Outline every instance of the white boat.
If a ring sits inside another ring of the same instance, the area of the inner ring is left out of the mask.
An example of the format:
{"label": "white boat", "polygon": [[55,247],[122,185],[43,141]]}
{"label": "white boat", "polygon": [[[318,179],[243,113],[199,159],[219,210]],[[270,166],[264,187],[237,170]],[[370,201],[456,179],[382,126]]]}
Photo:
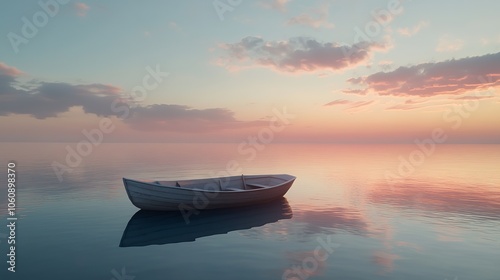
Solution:
{"label": "white boat", "polygon": [[195,211],[205,209],[227,208],[251,205],[271,201],[283,197],[292,185],[296,177],[285,174],[278,174],[274,175],[263,175],[235,176],[216,178],[170,181],[141,181],[123,178],[124,185],[130,200],[137,207],[144,210],[169,211]]}

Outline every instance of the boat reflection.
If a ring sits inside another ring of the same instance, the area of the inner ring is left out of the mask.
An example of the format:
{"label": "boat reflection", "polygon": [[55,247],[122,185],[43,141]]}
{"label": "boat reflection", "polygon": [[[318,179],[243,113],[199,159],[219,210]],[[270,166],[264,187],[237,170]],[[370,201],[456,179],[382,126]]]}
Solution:
{"label": "boat reflection", "polygon": [[159,245],[174,243],[191,242],[201,237],[223,234],[233,231],[253,228],[258,227],[284,219],[290,219],[292,216],[292,210],[288,202],[284,197],[275,201],[263,204],[236,208],[216,209],[212,210],[200,211],[198,215],[190,215],[188,224],[180,211],[172,212],[164,212],[140,210],[134,214],[128,223],[125,229],[119,246],[124,247]]}

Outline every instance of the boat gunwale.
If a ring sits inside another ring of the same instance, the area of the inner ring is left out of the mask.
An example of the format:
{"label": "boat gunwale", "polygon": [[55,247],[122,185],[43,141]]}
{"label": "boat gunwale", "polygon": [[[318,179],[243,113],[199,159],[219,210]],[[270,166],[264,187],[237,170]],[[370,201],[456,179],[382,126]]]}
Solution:
{"label": "boat gunwale", "polygon": [[[182,187],[163,185],[157,184],[150,182],[141,181],[127,178],[124,177],[122,178],[125,184],[128,193],[127,181],[143,184],[159,188],[166,188],[174,190],[184,190],[190,192],[194,192],[199,191],[197,192],[212,193],[244,193],[256,191],[264,191],[280,187],[288,183],[293,182],[296,178],[295,176],[287,174],[272,174],[268,175],[248,175],[248,177],[258,178],[263,177],[275,177],[281,175],[291,176],[291,179],[285,181],[285,182],[281,183],[271,186],[263,188],[251,189],[243,189],[239,191],[223,190],[214,190],[198,189]],[[211,178],[193,179],[196,180],[214,180],[214,182],[223,178],[239,177],[237,176],[229,176],[225,177],[217,177]]]}

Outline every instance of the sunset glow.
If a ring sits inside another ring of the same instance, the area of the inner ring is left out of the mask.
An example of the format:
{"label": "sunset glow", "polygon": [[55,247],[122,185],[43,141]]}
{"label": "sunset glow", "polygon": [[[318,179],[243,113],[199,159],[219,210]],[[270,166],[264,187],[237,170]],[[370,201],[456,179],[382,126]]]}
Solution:
{"label": "sunset glow", "polygon": [[[0,141],[41,141],[72,142],[82,140],[82,130],[97,128],[101,118],[111,118],[114,129],[105,136],[104,142],[239,142],[267,127],[274,110],[286,110],[294,119],[272,139],[279,142],[366,143],[410,143],[427,137],[437,128],[443,129],[448,137],[445,143],[500,143],[500,36],[496,27],[498,3],[453,2],[426,3],[390,0],[361,3],[346,1],[313,1],[306,4],[296,1],[271,1],[243,2],[233,7],[217,6],[211,2],[185,1],[175,4],[157,1],[147,14],[141,12],[143,3],[105,3],[90,1],[54,5],[50,7],[12,3],[1,12],[3,20],[0,30],[5,36],[0,45],[0,129],[17,133],[2,133]],[[44,23],[42,12],[51,14]]]}

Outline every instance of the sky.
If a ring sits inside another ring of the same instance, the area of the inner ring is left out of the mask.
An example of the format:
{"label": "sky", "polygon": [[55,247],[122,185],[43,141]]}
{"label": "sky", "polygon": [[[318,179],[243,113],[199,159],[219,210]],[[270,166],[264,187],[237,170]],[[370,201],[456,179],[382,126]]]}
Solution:
{"label": "sky", "polygon": [[0,138],[1,142],[76,142],[88,139],[109,142],[237,142],[254,140],[259,142],[378,143],[414,143],[428,140],[438,143],[500,143],[500,35],[498,13],[500,1],[414,1],[390,0],[370,1],[282,0],[92,1],[43,0],[39,1],[11,1],[0,5]]}

